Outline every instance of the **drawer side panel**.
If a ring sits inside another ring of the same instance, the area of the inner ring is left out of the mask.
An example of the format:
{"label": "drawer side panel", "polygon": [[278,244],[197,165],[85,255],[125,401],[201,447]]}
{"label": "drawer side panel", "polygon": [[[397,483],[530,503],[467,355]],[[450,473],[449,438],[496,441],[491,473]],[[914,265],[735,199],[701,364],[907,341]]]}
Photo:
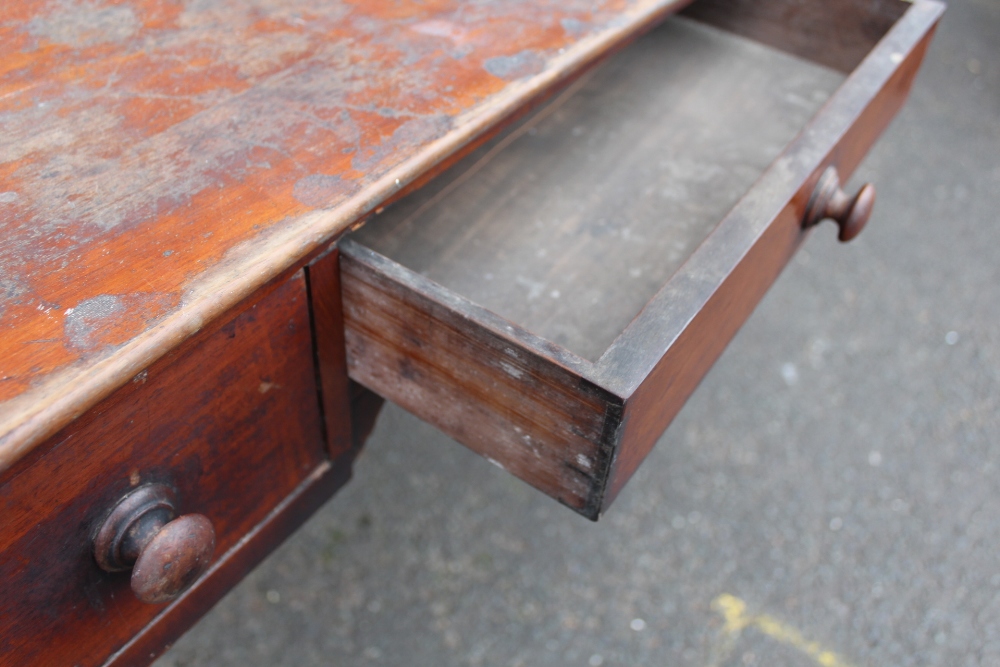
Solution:
{"label": "drawer side panel", "polygon": [[620,491],[778,275],[807,234],[800,225],[816,181],[828,165],[834,165],[845,182],[904,103],[943,9],[939,3],[921,1],[914,5],[789,148],[717,228],[682,269],[645,308],[599,362],[599,374],[620,393],[628,396],[622,433],[605,502],[609,504]]}

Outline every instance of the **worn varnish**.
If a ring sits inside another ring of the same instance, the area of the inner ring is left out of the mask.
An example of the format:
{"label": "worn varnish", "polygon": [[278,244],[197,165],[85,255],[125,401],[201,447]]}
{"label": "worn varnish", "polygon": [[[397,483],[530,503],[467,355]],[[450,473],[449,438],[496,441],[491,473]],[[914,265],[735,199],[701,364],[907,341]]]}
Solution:
{"label": "worn varnish", "polygon": [[273,276],[302,259],[356,219],[539,93],[593,60],[685,0],[574,2],[421,3],[293,1],[179,3],[166,0],[96,3],[17,1],[0,6],[0,409],[0,468],[5,466]]}
{"label": "worn varnish", "polygon": [[[474,156],[439,190],[399,204],[382,231],[377,218],[356,236],[401,261],[397,262],[353,241],[342,243],[349,374],[359,382],[409,409],[521,478],[593,519],[608,507],[808,234],[805,211],[822,174],[831,166],[846,180],[904,102],[943,7],[932,0],[917,0],[883,34],[869,37],[868,54],[797,133],[786,130],[784,142],[747,182],[757,178],[740,197],[720,188],[699,190],[676,211],[664,205],[664,218],[641,216],[646,186],[676,185],[706,169],[692,160],[691,173],[663,181],[654,167],[677,157],[713,156],[724,167],[746,147],[733,142],[769,142],[771,133],[745,128],[738,138],[726,135],[726,111],[738,116],[741,108],[705,110],[698,119],[684,119],[667,110],[662,115],[684,129],[675,138],[659,127],[646,140],[661,150],[639,160],[610,141],[579,152],[572,143],[574,132],[585,146],[587,129],[600,132],[600,124],[568,124],[566,141],[549,143],[575,163],[551,168],[573,174],[593,154],[596,174],[609,174],[610,189],[598,178],[586,182],[581,195],[570,181],[535,190],[536,181],[546,181],[549,172],[536,173],[518,149],[482,161]],[[641,231],[642,246],[629,267],[601,255],[610,244],[599,232],[620,233],[634,225]],[[739,90],[723,63],[717,73],[708,56],[690,61],[693,72],[663,66],[662,73],[691,83],[678,88],[694,95],[700,74],[723,79]],[[878,23],[899,8],[895,0],[867,3],[872,15],[851,0],[834,5],[859,14],[838,24]],[[760,0],[767,8],[737,0],[713,0],[715,6],[773,17],[791,6],[783,0]],[[539,289],[544,305],[536,306],[516,277],[534,272],[560,290],[559,300]],[[654,263],[659,252],[666,267],[662,283],[645,293],[630,270]],[[493,275],[490,252],[513,254],[513,275]],[[825,54],[843,38],[836,33],[813,35],[817,54]],[[558,123],[560,112],[572,120],[572,101],[536,126],[539,137]],[[695,248],[683,223],[701,220],[703,239]],[[698,19],[730,27],[727,12],[698,14]],[[681,258],[671,258],[671,240],[689,243]],[[566,191],[593,200],[552,203]],[[705,153],[686,149],[691,134],[699,136]],[[783,49],[800,41],[794,35],[774,45]],[[671,82],[646,83],[647,88],[671,90]],[[769,73],[788,82],[789,72],[774,67]],[[830,10],[817,8],[800,10],[813,18]],[[765,131],[775,119],[750,119]],[[747,153],[765,161],[770,147]],[[535,235],[548,233],[554,243],[536,243]],[[717,147],[710,138],[717,133],[729,139]],[[707,211],[692,216],[683,206]]]}
{"label": "worn varnish", "polygon": [[[0,600],[0,665],[100,665],[118,649],[141,645],[143,661],[163,643],[132,637],[141,631],[177,636],[287,532],[272,517],[324,479],[333,479],[324,446],[321,414],[312,362],[309,307],[301,271],[255,304],[248,304],[179,351],[170,354],[0,475],[0,580],[5,588]],[[217,538],[210,574],[171,606],[143,604],[130,588],[130,572],[107,573],[98,566],[92,542],[108,513],[132,488],[159,482],[176,489],[178,513],[208,516]],[[259,531],[270,531],[266,544],[244,549]],[[164,619],[167,623],[154,631],[150,624]],[[322,498],[333,491],[324,481]]]}

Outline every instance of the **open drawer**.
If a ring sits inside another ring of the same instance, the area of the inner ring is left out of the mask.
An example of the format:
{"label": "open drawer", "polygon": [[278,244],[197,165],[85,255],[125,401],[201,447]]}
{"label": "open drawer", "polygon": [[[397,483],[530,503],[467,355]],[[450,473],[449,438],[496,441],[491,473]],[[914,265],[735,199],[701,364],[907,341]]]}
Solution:
{"label": "open drawer", "polygon": [[841,237],[855,233],[870,209],[873,192],[869,187],[852,199],[837,190],[830,167],[845,180],[901,106],[944,6],[931,0],[745,0],[699,0],[680,18],[671,18],[516,126],[476,149],[421,190],[387,208],[340,246],[349,373],[353,379],[405,408],[581,514],[596,519],[616,496],[817,221],[825,216],[840,217]]}

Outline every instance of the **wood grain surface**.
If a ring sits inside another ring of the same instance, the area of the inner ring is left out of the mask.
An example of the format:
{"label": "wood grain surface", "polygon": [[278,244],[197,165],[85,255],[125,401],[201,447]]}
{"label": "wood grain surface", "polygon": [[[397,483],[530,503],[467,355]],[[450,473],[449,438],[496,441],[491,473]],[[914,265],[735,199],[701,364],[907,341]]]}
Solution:
{"label": "wood grain surface", "polygon": [[234,586],[298,528],[325,502],[351,478],[351,463],[342,459],[337,462],[323,462],[230,550],[218,556],[208,572],[188,591],[136,634],[101,667],[144,667],[165,650],[229,592]]}
{"label": "wood grain surface", "polygon": [[[577,297],[575,303],[587,312],[569,314],[593,324],[578,328],[577,341],[592,327],[602,337],[603,316],[628,298],[633,275],[606,270],[599,260],[605,243],[590,227],[568,223],[562,243],[536,244],[528,230],[538,220],[515,213],[504,218],[503,207],[516,205],[483,187],[455,205],[460,219],[476,218],[476,201],[494,202],[482,216],[500,224],[476,226],[463,237],[422,233],[440,223],[409,213],[387,225],[386,240],[379,237],[378,219],[358,235],[400,258],[415,257],[416,271],[351,242],[343,246],[353,262],[344,273],[349,371],[356,380],[385,394],[419,416],[590,518],[597,518],[617,495],[808,234],[801,228],[805,207],[822,172],[832,164],[846,179],[896,113],[906,97],[944,6],[932,0],[917,0],[786,146],[696,248],[672,266],[672,273],[594,363],[568,350],[564,340],[553,341],[533,329],[540,321],[544,327],[550,313],[522,303],[510,322],[492,311],[493,291],[517,293],[516,277],[497,284],[488,273],[488,253],[513,247],[524,261],[515,271],[528,272],[540,263],[543,275],[559,277],[561,271],[602,286],[596,304]],[[587,503],[566,501],[581,496],[573,481],[546,474],[586,451],[596,451]],[[478,178],[478,173],[465,180],[460,173],[439,191],[410,207],[410,211],[444,211],[444,227],[454,223],[447,199]],[[556,370],[569,374],[540,388],[511,382],[495,366],[499,360],[523,359],[512,374]],[[500,170],[505,187],[524,194],[547,175],[534,172],[515,156],[515,167]],[[619,188],[631,179],[639,193],[647,175],[640,167],[618,178]],[[575,397],[599,396],[604,405],[563,410]],[[558,442],[551,433],[573,432],[592,450]],[[445,286],[431,280],[438,265],[457,267]],[[498,341],[493,356],[469,349],[485,341]],[[526,443],[547,442],[533,462]],[[544,199],[533,199],[519,213],[548,206]],[[479,252],[476,263],[464,261],[468,246]],[[658,227],[669,239],[674,231],[667,219]],[[601,209],[602,201],[588,202],[580,210]],[[547,392],[555,385],[561,389],[557,402]],[[481,233],[486,240],[478,250],[472,242]],[[616,160],[598,161],[597,173]],[[708,123],[717,115],[709,110],[703,116]],[[557,183],[551,197],[563,196]],[[588,192],[600,187],[591,180]]]}
{"label": "wood grain surface", "polygon": [[306,268],[312,317],[312,325],[317,379],[320,392],[329,457],[334,460],[349,455],[355,448],[351,427],[344,427],[351,422],[351,390],[347,376],[344,346],[344,331],[339,258],[339,250],[335,248],[312,263]]}
{"label": "wood grain surface", "polygon": [[543,5],[532,1],[469,3],[265,1],[249,4],[213,0],[193,5],[167,0],[134,0],[113,3],[19,0],[0,4],[0,360],[0,469],[12,462],[274,276],[301,261],[370,210],[546,90],[575,73],[687,0],[580,1]]}
{"label": "wood grain surface", "polygon": [[581,379],[580,370],[589,363],[544,341],[358,244],[344,240],[342,259],[348,370],[352,379],[430,422],[501,467],[587,516],[597,512],[611,451],[605,427],[622,408],[616,397]]}
{"label": "wood grain surface", "polygon": [[823,171],[832,164],[846,181],[905,102],[945,6],[933,0],[917,0],[861,63],[818,114],[716,228],[680,271],[659,291],[596,364],[596,373],[610,389],[628,396],[621,442],[605,497],[610,503],[642,462],[692,392],[809,233],[801,228],[806,206]]}
{"label": "wood grain surface", "polygon": [[[231,560],[230,552],[253,534],[310,479],[316,481],[331,471],[324,448],[320,408],[314,377],[308,303],[304,278],[300,271],[257,304],[249,304],[234,318],[170,354],[0,476],[0,579],[5,583],[0,602],[0,665],[98,665],[167,609],[139,602],[129,587],[129,572],[110,574],[97,567],[92,551],[92,537],[106,514],[131,487],[154,481],[176,487],[180,513],[202,513],[212,521],[217,537],[216,557]],[[175,626],[191,623],[204,608],[181,601],[187,614],[170,622]],[[273,543],[255,545],[259,558]],[[283,531],[270,527],[271,539],[280,539]],[[222,595],[216,583],[214,599]]]}
{"label": "wood grain surface", "polygon": [[323,408],[329,454],[332,460],[350,460],[360,450],[371,431],[384,402],[383,398],[348,378],[345,345],[345,333],[340,254],[339,248],[334,247],[308,265],[306,272],[308,281],[313,320],[313,336],[317,374]]}
{"label": "wood grain surface", "polygon": [[490,142],[418,193],[372,218],[352,238],[534,333],[595,362],[824,103],[843,80],[841,74],[690,20],[670,19],[588,75],[586,81],[510,133]]}
{"label": "wood grain surface", "polygon": [[853,71],[908,8],[909,2],[902,0],[841,0],[822,2],[795,0],[700,0],[684,10],[684,15],[724,29],[846,73]]}

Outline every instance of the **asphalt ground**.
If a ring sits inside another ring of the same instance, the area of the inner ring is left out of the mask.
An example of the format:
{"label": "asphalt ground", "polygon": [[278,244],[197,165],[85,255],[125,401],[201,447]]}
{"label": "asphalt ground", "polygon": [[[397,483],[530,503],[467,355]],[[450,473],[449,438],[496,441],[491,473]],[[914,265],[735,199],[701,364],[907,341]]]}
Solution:
{"label": "asphalt ground", "polygon": [[1000,80],[1000,1],[962,0],[951,3],[909,102],[852,182],[876,182],[879,198],[870,228],[846,247],[837,243],[833,224],[818,231],[790,265],[601,523],[593,524],[544,497],[398,408],[387,406],[349,484],[156,663],[157,667],[253,665],[595,665],[773,666],[1000,665]]}

